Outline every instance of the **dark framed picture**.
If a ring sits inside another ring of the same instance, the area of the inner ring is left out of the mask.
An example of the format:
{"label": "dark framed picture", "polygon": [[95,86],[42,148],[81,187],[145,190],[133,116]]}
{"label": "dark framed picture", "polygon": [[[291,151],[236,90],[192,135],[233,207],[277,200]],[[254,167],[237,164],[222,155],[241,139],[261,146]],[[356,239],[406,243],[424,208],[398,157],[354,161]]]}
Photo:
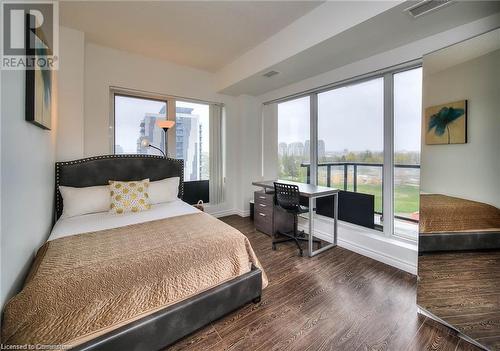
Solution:
{"label": "dark framed picture", "polygon": [[[44,129],[51,130],[52,105],[52,95],[53,69],[41,69],[37,67],[30,67],[27,64],[26,75],[25,110],[25,119],[30,122]],[[44,40],[44,34],[41,29],[34,25],[29,24],[36,20],[35,16],[28,14],[26,20],[25,36],[26,42],[26,58],[34,60],[45,59],[47,50],[47,46]]]}

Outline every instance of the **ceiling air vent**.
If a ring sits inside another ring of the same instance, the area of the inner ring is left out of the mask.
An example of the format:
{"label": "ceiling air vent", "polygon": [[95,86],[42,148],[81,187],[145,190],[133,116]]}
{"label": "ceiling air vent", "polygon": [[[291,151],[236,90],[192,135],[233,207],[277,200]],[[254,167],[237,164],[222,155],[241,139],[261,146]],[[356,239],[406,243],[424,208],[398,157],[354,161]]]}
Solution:
{"label": "ceiling air vent", "polygon": [[269,78],[278,74],[280,73],[277,71],[272,70],[270,71],[269,71],[261,76],[268,78]]}
{"label": "ceiling air vent", "polygon": [[405,10],[410,13],[414,18],[417,18],[428,13],[436,10],[452,3],[452,1],[450,0],[425,0],[419,2],[413,6],[410,7]]}

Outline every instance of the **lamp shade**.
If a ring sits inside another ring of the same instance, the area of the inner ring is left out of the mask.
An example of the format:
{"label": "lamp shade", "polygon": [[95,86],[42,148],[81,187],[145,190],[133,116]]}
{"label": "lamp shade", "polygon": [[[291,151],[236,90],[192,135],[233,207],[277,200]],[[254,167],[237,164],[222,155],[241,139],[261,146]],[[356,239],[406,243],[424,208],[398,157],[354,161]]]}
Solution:
{"label": "lamp shade", "polygon": [[175,125],[175,121],[167,120],[158,120],[156,123],[158,127],[159,127],[165,130],[171,128]]}

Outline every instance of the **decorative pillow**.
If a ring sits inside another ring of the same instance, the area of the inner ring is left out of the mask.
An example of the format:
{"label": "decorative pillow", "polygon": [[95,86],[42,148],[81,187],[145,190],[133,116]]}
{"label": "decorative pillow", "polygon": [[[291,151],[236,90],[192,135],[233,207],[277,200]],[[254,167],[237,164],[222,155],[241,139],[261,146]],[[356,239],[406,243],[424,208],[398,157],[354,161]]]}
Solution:
{"label": "decorative pillow", "polygon": [[148,191],[151,204],[156,204],[160,203],[169,202],[176,200],[178,195],[180,178],[178,177],[173,177],[167,178],[157,181],[153,181],[149,183],[149,191]]}
{"label": "decorative pillow", "polygon": [[64,218],[100,212],[105,212],[109,210],[110,206],[109,186],[106,185],[102,186],[96,186],[77,188],[78,187],[58,186],[63,200],[63,210],[61,218]]}
{"label": "decorative pillow", "polygon": [[110,199],[110,205],[109,212],[120,214],[127,212],[136,212],[148,210],[151,206],[148,192],[149,184],[149,179],[145,179],[140,181],[109,181]]}

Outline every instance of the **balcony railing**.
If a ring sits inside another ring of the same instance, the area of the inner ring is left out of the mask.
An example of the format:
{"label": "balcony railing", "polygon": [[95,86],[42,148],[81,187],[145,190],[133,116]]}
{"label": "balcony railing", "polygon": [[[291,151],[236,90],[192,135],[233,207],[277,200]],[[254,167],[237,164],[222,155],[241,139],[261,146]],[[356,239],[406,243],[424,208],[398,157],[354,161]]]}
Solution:
{"label": "balcony railing", "polygon": [[[358,192],[358,175],[359,167],[367,167],[380,168],[381,171],[384,165],[380,163],[352,162],[330,162],[326,163],[318,163],[318,170],[326,168],[326,187],[332,187],[332,169],[339,168],[343,171],[339,188],[345,191],[351,191]],[[420,165],[416,164],[395,164],[394,167],[400,169],[420,169]],[[307,182],[310,183],[310,163],[302,163],[301,166],[307,168]],[[394,218],[418,223],[418,220],[402,216],[395,215]],[[352,190],[348,188],[351,184],[349,181],[349,173],[352,169]],[[375,214],[382,215],[382,211],[375,211]],[[382,173],[380,176],[380,185],[382,188]]]}

